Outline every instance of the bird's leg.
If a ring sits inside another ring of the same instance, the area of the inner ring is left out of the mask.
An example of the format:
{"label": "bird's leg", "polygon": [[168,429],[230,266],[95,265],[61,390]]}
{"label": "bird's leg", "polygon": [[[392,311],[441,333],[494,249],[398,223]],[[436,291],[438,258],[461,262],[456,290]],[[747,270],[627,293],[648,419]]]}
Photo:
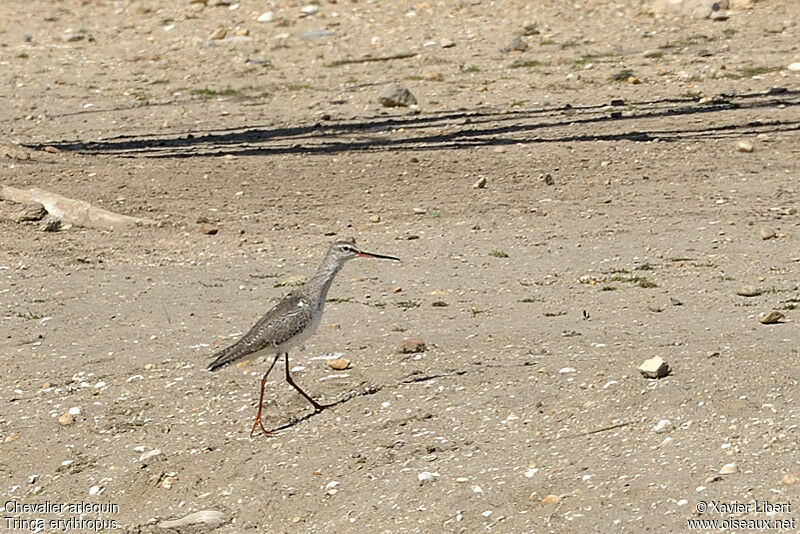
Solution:
{"label": "bird's leg", "polygon": [[295,383],[291,377],[289,372],[289,368],[288,353],[284,353],[285,367],[286,378],[287,382],[291,385],[311,403],[314,407],[316,411],[321,411],[328,406],[321,405],[314,400],[307,394]]}
{"label": "bird's leg", "polygon": [[250,437],[253,437],[256,427],[260,427],[264,434],[269,435],[269,431],[265,429],[261,421],[261,416],[262,412],[264,391],[267,378],[272,369],[281,355],[277,353],[272,363],[262,378],[260,386],[260,394],[257,414],[251,430]]}

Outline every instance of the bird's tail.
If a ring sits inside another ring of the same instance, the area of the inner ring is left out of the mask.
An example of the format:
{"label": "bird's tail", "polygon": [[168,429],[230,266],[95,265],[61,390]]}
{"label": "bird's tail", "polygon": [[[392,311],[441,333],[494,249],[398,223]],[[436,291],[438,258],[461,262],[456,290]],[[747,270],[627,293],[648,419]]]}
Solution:
{"label": "bird's tail", "polygon": [[238,349],[237,345],[232,345],[220,351],[213,356],[213,361],[209,364],[208,369],[210,371],[214,371],[231,363],[239,359],[242,355]]}

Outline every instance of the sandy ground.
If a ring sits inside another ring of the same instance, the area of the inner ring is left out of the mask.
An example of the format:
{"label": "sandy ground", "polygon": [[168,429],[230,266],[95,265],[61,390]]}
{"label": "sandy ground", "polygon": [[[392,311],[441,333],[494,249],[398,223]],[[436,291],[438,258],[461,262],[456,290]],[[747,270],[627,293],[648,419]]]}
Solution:
{"label": "sandy ground", "polygon": [[[104,519],[121,532],[683,532],[691,519],[762,519],[787,532],[799,518],[800,318],[800,73],[787,67],[800,60],[800,5],[795,1],[734,2],[724,21],[703,17],[701,2],[341,1],[302,11],[304,3],[245,0],[228,5],[146,1],[0,2],[0,183],[20,188],[37,187],[158,224],[111,231],[65,224],[58,232],[43,232],[41,221],[21,221],[22,205],[0,201],[0,356],[0,490],[5,504],[84,503],[112,506],[107,512],[5,510],[0,531],[31,531],[33,520]],[[335,281],[320,330],[291,360],[297,382],[331,408],[317,415],[278,375],[268,384],[265,423],[275,434],[249,438],[264,360],[209,373],[210,355],[242,334],[301,277],[309,277],[332,240],[352,237],[367,250],[401,256],[403,263],[353,261]],[[408,86],[419,102],[418,108],[384,108],[377,99],[393,80]],[[222,524],[166,529],[162,522],[202,510],[222,511]],[[671,375],[648,381],[636,368],[654,355],[669,362]],[[406,338],[424,338],[427,351],[401,355],[395,347]],[[346,371],[330,370],[323,356],[341,354],[352,362]],[[724,505],[765,501],[779,510],[738,510]],[[758,314],[776,309],[786,316],[779,324],[761,325]],[[500,51],[522,32],[527,51]]]}

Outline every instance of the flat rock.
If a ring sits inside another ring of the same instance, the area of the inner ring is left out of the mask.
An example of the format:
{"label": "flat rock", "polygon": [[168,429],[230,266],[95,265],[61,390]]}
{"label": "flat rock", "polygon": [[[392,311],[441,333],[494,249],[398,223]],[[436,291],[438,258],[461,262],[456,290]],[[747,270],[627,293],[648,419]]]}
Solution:
{"label": "flat rock", "polygon": [[198,228],[199,232],[206,235],[215,235],[218,233],[219,229],[216,227],[207,223],[202,223]]}
{"label": "flat rock", "polygon": [[528,45],[525,40],[521,35],[517,35],[506,45],[501,49],[502,52],[507,53],[518,51],[518,52],[522,52],[528,49]]}
{"label": "flat rock", "polygon": [[765,324],[775,324],[780,322],[784,318],[784,314],[778,311],[774,311],[768,312],[770,313],[763,312],[760,314],[758,319],[760,323]]}
{"label": "flat rock", "polygon": [[395,348],[398,353],[415,353],[424,352],[427,348],[425,343],[423,339],[417,338],[411,338],[405,339]]}
{"label": "flat rock", "polygon": [[644,377],[654,379],[661,378],[669,374],[669,366],[660,356],[656,356],[644,362],[637,368]]}
{"label": "flat rock", "polygon": [[16,213],[12,215],[12,220],[16,222],[24,222],[39,221],[46,217],[48,213],[44,206],[38,202],[34,202],[27,205],[23,205]]}
{"label": "flat rock", "polygon": [[179,519],[162,521],[158,523],[158,527],[166,529],[175,529],[187,526],[199,524],[205,524],[211,526],[215,526],[224,522],[224,515],[222,512],[214,510],[204,510],[192,513]]}
{"label": "flat rock", "polygon": [[417,101],[416,97],[404,86],[398,83],[393,83],[379,98],[379,102],[385,107],[406,107],[416,105]]}
{"label": "flat rock", "polygon": [[754,286],[748,286],[744,286],[737,290],[736,294],[740,296],[751,297],[757,296],[761,294],[760,289]]}

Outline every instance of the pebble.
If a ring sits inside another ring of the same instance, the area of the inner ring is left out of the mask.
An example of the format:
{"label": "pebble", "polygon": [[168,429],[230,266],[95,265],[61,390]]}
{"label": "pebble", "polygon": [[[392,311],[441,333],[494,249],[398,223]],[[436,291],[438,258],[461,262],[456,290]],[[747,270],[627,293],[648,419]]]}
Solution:
{"label": "pebble", "polygon": [[766,226],[761,227],[759,232],[762,240],[768,240],[777,237],[776,231],[773,228]]}
{"label": "pebble", "polygon": [[450,48],[455,46],[455,42],[453,40],[446,38],[442,38],[439,43],[442,48]]}
{"label": "pebble", "polygon": [[401,341],[396,348],[396,352],[401,354],[410,353],[417,353],[426,351],[426,345],[423,339],[417,338],[408,338]]}
{"label": "pebble", "polygon": [[440,476],[439,473],[431,472],[422,472],[417,475],[418,479],[421,483],[432,482],[436,480],[436,478]]}
{"label": "pebble", "polygon": [[225,38],[227,34],[227,30],[224,28],[218,28],[209,35],[209,39],[214,40],[220,40]]}
{"label": "pebble", "polygon": [[794,485],[800,483],[800,473],[786,473],[781,479],[781,483],[788,485]]}
{"label": "pebble", "polygon": [[507,53],[518,51],[518,52],[522,52],[528,49],[528,45],[521,35],[517,35],[505,46],[501,50],[502,52]]}
{"label": "pebble", "polygon": [[311,5],[303,6],[305,7],[301,8],[301,13],[306,16],[310,16],[316,14],[319,10],[319,6],[312,4]]}
{"label": "pebble", "polygon": [[710,18],[713,12],[711,7],[708,5],[704,5],[698,7],[692,11],[692,17],[698,19],[706,19]]}
{"label": "pebble", "polygon": [[729,20],[730,16],[728,12],[719,11],[715,11],[710,15],[711,20],[720,21],[724,21]]}
{"label": "pebble", "polygon": [[326,486],[326,493],[329,495],[333,495],[339,492],[337,488],[336,490],[336,486],[340,485],[340,482],[336,481],[330,481]]}
{"label": "pebble", "polygon": [[657,379],[666,376],[669,372],[669,366],[660,356],[656,356],[643,362],[638,368],[642,375],[647,378]]}
{"label": "pebble", "polygon": [[793,62],[787,66],[787,69],[794,72],[800,72],[800,62]]}
{"label": "pebble", "polygon": [[327,366],[334,370],[343,370],[347,369],[350,365],[351,361],[345,358],[341,357],[336,359],[330,359],[326,360]]}
{"label": "pebble", "polygon": [[73,416],[78,416],[82,414],[82,409],[78,406],[74,406],[69,409],[67,413]]}
{"label": "pebble", "polygon": [[759,316],[759,322],[763,324],[775,324],[780,322],[784,318],[784,314],[778,311],[772,311],[768,313],[762,312]]}
{"label": "pebble", "polygon": [[224,519],[224,515],[222,512],[214,510],[204,510],[192,513],[182,518],[175,520],[169,520],[158,522],[158,527],[166,529],[175,529],[190,525],[201,524],[206,524],[210,526],[215,526],[221,524]]}
{"label": "pebble", "polygon": [[378,223],[381,221],[381,217],[379,215],[375,214],[371,215],[370,214],[369,221],[373,223]]}
{"label": "pebble", "polygon": [[59,416],[57,420],[60,425],[65,426],[69,426],[73,424],[75,420],[74,416],[71,413],[67,412]]}
{"label": "pebble", "polygon": [[473,185],[472,187],[476,189],[481,189],[485,187],[488,180],[484,177],[482,176],[478,178],[478,179]]}
{"label": "pebble", "polygon": [[162,488],[167,489],[167,490],[171,489],[175,481],[176,480],[174,476],[170,475],[165,477],[164,478],[161,483]]}
{"label": "pebble", "polygon": [[671,421],[667,419],[662,419],[654,426],[653,431],[658,434],[667,432],[673,429],[673,425]]}
{"label": "pebble", "polygon": [[549,173],[542,173],[539,175],[539,179],[543,181],[546,185],[552,185],[554,184],[554,180],[551,174]]}
{"label": "pebble", "polygon": [[94,485],[89,488],[89,495],[92,496],[96,496],[101,494],[104,490],[104,488],[98,485]]}
{"label": "pebble", "polygon": [[140,455],[139,460],[140,463],[144,463],[151,459],[155,458],[163,454],[160,449],[154,449],[144,453]]}
{"label": "pebble", "polygon": [[737,473],[738,469],[735,463],[728,463],[723,466],[719,471],[720,476],[721,475],[727,475]]}
{"label": "pebble", "polygon": [[42,221],[41,230],[45,232],[56,232],[60,230],[62,225],[60,218],[55,216],[49,215]]}
{"label": "pebble", "polygon": [[257,22],[267,23],[272,22],[275,20],[275,16],[273,11],[268,11],[263,13],[257,18]]}
{"label": "pebble", "polygon": [[560,497],[556,495],[551,494],[543,498],[540,503],[542,507],[557,503],[560,501]]}
{"label": "pebble", "polygon": [[753,152],[754,149],[752,144],[746,141],[740,141],[737,145],[737,150],[741,152],[745,152],[748,153]]}
{"label": "pebble", "polygon": [[650,49],[652,50],[648,50],[643,53],[643,57],[648,58],[659,58],[663,57],[664,54],[662,50],[656,49]]}
{"label": "pebble", "polygon": [[404,86],[398,83],[394,83],[387,88],[387,89],[379,98],[379,102],[385,107],[406,107],[416,105],[417,101],[416,97]]}
{"label": "pebble", "polygon": [[202,234],[209,235],[216,235],[219,230],[216,226],[211,225],[207,223],[203,223],[198,227],[198,231]]}
{"label": "pebble", "polygon": [[761,291],[757,287],[748,285],[743,287],[736,291],[736,294],[740,296],[751,297],[757,296],[761,294]]}

